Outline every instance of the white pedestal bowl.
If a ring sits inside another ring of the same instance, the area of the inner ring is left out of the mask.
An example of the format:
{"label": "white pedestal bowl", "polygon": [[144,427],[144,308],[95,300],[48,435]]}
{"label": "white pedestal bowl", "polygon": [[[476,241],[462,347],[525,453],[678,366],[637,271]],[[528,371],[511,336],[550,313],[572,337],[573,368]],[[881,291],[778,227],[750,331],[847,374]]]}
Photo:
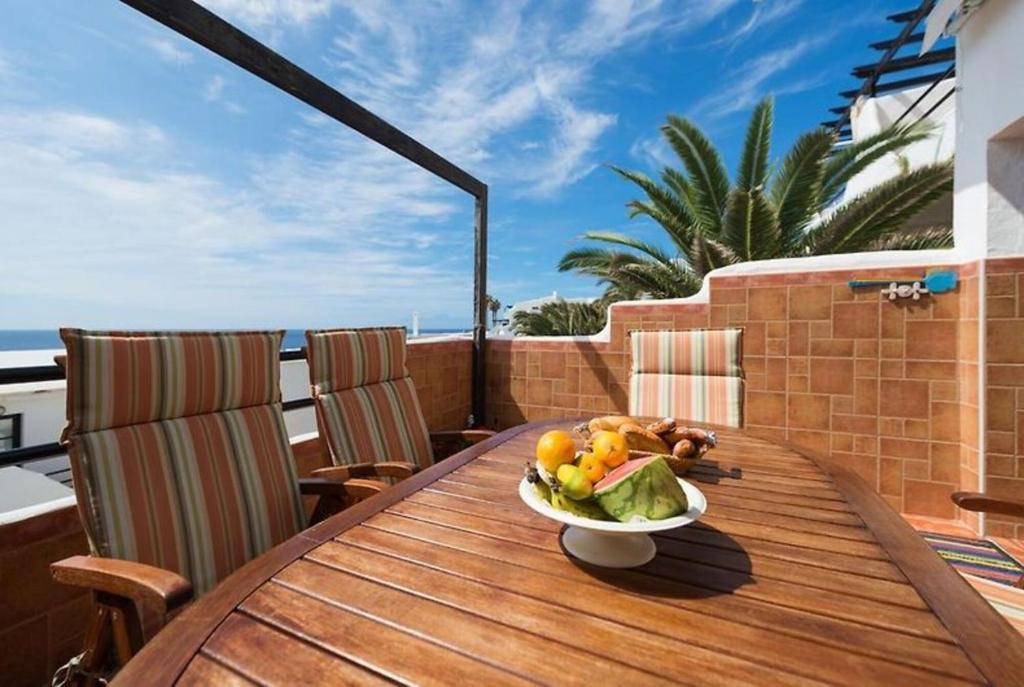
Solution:
{"label": "white pedestal bowl", "polygon": [[629,568],[644,565],[656,555],[656,546],[648,533],[667,530],[687,525],[699,519],[706,510],[707,502],[702,492],[695,486],[677,477],[688,499],[689,507],[685,513],[663,520],[652,520],[638,519],[627,523],[589,519],[556,509],[537,494],[532,484],[524,477],[519,486],[519,495],[526,505],[541,515],[568,525],[561,538],[566,550],[578,559],[597,566],[613,568]]}

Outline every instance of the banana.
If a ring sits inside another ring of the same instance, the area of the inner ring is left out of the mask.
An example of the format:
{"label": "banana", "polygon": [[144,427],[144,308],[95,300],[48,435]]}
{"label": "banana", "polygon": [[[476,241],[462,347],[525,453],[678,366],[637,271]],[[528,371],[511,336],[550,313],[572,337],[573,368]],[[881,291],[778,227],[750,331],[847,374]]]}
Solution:
{"label": "banana", "polygon": [[593,501],[575,501],[569,498],[559,491],[553,491],[551,497],[551,504],[555,509],[564,511],[585,518],[600,520],[611,520],[610,516]]}

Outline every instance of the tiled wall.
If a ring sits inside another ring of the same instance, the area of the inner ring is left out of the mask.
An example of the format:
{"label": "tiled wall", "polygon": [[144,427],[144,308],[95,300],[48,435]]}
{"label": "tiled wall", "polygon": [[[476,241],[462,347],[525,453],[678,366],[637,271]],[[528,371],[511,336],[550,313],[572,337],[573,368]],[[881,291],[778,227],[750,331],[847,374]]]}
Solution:
{"label": "tiled wall", "polygon": [[854,291],[847,286],[848,279],[922,273],[921,268],[718,277],[711,280],[709,304],[647,304],[613,307],[610,342],[499,340],[490,342],[488,364],[489,418],[498,428],[547,417],[576,417],[628,409],[629,331],[635,329],[676,329],[729,326],[743,327],[747,387],[745,401],[746,428],[763,436],[790,441],[839,458],[858,472],[896,508],[909,513],[951,518],[957,515],[948,495],[960,487],[962,463],[970,463],[970,451],[961,446],[960,323],[962,289],[914,302],[886,300],[876,288]]}
{"label": "tiled wall", "polygon": [[[986,456],[986,493],[996,497],[1024,500],[1024,258],[990,259],[986,265],[985,345],[986,351],[986,416],[985,420]],[[1024,522],[991,515],[987,518],[986,530],[990,535],[1024,539]]]}
{"label": "tiled wall", "polygon": [[89,594],[51,581],[48,567],[51,562],[86,551],[85,539],[74,508],[67,508],[13,524],[0,527],[0,683],[7,685],[48,685],[53,672],[80,649],[91,603]]}
{"label": "tiled wall", "polygon": [[416,343],[409,342],[407,365],[414,382],[429,430],[460,429],[467,427],[467,420],[471,412],[472,395],[472,358],[473,346],[470,340]]}

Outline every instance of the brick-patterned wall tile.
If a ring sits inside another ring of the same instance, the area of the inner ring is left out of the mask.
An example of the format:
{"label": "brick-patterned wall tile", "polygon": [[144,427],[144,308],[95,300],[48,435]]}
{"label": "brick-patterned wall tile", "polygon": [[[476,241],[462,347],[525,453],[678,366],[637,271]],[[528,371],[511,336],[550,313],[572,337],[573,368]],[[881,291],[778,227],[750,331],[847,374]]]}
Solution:
{"label": "brick-patterned wall tile", "polygon": [[[711,279],[709,305],[648,303],[612,307],[609,343],[564,341],[539,344],[524,339],[494,343],[489,365],[505,369],[505,387],[489,405],[499,428],[529,419],[625,411],[628,406],[629,330],[738,326],[744,328],[745,420],[748,431],[767,438],[790,441],[841,458],[881,492],[891,505],[916,514],[956,514],[948,498],[951,491],[978,479],[978,426],[970,415],[977,405],[977,335],[977,266],[960,268],[962,284],[952,293],[931,296],[915,303],[889,301],[875,289],[850,290],[849,278],[881,278],[900,269],[727,277]],[[1011,399],[1012,420],[1002,417],[1000,446],[1024,444],[1024,393]],[[1005,379],[1024,387],[1024,345],[1014,348],[997,337]],[[999,279],[1000,297],[1017,299],[1017,274]],[[1000,468],[1024,478],[1016,447]],[[1024,313],[1024,305],[1015,299],[1013,308],[1001,302],[999,313]]]}

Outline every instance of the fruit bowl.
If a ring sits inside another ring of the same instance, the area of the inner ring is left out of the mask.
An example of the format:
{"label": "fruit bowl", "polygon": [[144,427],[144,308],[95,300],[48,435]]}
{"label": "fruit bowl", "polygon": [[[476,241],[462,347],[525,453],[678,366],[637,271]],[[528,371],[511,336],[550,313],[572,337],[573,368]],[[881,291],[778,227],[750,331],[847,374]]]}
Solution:
{"label": "fruit bowl", "polygon": [[687,525],[699,519],[706,510],[707,502],[702,492],[695,486],[677,477],[680,486],[686,495],[689,506],[687,511],[677,516],[658,520],[638,519],[628,522],[598,520],[580,516],[555,508],[538,494],[532,484],[524,476],[519,485],[519,496],[527,506],[541,515],[568,525],[562,536],[563,544],[568,552],[581,560],[601,567],[628,568],[642,565],[650,561],[656,555],[656,545],[647,533],[668,530]]}

